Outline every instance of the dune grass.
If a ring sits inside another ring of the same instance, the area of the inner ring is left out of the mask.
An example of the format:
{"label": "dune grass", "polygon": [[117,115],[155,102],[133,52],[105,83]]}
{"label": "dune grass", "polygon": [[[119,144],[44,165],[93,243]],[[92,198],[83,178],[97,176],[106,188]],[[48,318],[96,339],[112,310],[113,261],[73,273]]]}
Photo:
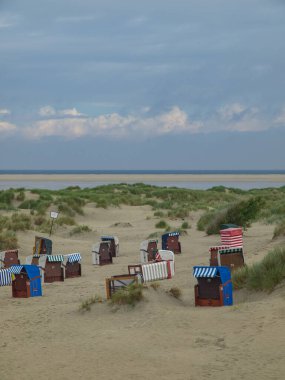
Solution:
{"label": "dune grass", "polygon": [[248,199],[233,203],[224,208],[208,212],[201,216],[200,220],[198,221],[197,226],[198,230],[205,230],[208,235],[220,233],[219,232],[221,224],[225,224],[230,223],[238,225],[244,228],[248,228],[251,224],[251,222],[257,219],[258,214],[265,205],[265,201],[260,197],[254,197]]}
{"label": "dune grass", "polygon": [[232,278],[233,284],[235,289],[245,288],[250,290],[271,292],[281,281],[285,280],[285,247],[277,248],[269,252],[263,259],[263,260],[250,266],[246,266],[241,268],[234,272]]}
{"label": "dune grass", "polygon": [[150,287],[155,290],[158,290],[160,287],[160,283],[158,281],[154,281],[154,282],[149,283],[149,287]]}
{"label": "dune grass", "polygon": [[181,299],[182,293],[181,289],[176,286],[175,286],[171,288],[170,288],[168,292],[170,295],[177,299]]}
{"label": "dune grass", "polygon": [[7,220],[6,227],[7,229],[13,231],[23,231],[31,229],[32,224],[32,220],[30,216],[22,213],[14,213],[8,221]]}
{"label": "dune grass", "polygon": [[76,235],[87,232],[91,232],[92,230],[86,225],[81,225],[74,227],[70,232],[70,236]]}
{"label": "dune grass", "polygon": [[91,306],[97,303],[103,303],[103,300],[101,296],[95,295],[91,297],[90,297],[85,300],[82,301],[79,307],[79,311],[83,312],[92,310],[91,309]]}
{"label": "dune grass", "polygon": [[167,222],[165,220],[161,220],[155,224],[155,227],[161,229],[166,229],[168,226]]}
{"label": "dune grass", "polygon": [[[34,189],[29,191],[22,189],[11,189],[0,192],[0,210],[14,210],[18,211],[21,209],[30,210],[31,215],[36,214],[47,218],[49,209],[58,209],[61,217],[74,218],[78,215],[83,215],[83,208],[87,203],[91,203],[96,207],[108,208],[113,207],[119,207],[123,205],[140,206],[149,206],[153,211],[155,217],[165,220],[166,226],[161,228],[167,229],[172,219],[184,219],[194,210],[205,210],[196,227],[210,234],[218,232],[221,223],[234,223],[247,228],[253,220],[261,220],[270,223],[277,223],[284,217],[285,209],[285,186],[278,188],[243,190],[219,186],[206,190],[196,190],[171,187],[158,187],[141,183],[131,184],[122,183],[82,189],[78,185],[59,190]],[[29,193],[37,195],[38,199],[30,199]],[[15,201],[20,202],[17,208]],[[44,225],[35,223],[37,226]],[[62,225],[66,224],[62,220]],[[184,230],[187,228],[180,227]]]}
{"label": "dune grass", "polygon": [[0,234],[0,250],[3,250],[16,249],[18,244],[17,238],[15,232],[11,231],[2,231]]}
{"label": "dune grass", "polygon": [[273,239],[280,237],[281,237],[285,236],[285,220],[283,220],[279,222],[276,226],[274,230],[273,237]]}
{"label": "dune grass", "polygon": [[121,289],[113,294],[110,300],[110,304],[115,305],[126,305],[133,306],[137,303],[143,300],[143,290],[145,286],[142,284],[137,284],[135,283]]}

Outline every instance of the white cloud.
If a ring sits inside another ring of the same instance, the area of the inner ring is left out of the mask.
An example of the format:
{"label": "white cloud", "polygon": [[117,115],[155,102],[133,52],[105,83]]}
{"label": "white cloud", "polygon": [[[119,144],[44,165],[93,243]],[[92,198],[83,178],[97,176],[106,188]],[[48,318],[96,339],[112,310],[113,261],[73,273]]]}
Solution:
{"label": "white cloud", "polygon": [[59,114],[63,115],[64,116],[75,116],[73,117],[83,116],[83,114],[77,111],[76,108],[71,108],[73,109],[67,109],[60,111],[59,110]]}
{"label": "white cloud", "polygon": [[64,116],[69,116],[76,117],[83,116],[83,114],[79,112],[76,108],[65,109],[61,110],[57,110],[53,107],[49,105],[48,105],[40,108],[38,114],[43,117],[48,117],[55,116],[53,117]]}
{"label": "white cloud", "polygon": [[246,109],[247,108],[239,103],[231,103],[233,104],[229,104],[222,107],[218,110],[218,114],[220,115],[223,120],[230,120],[237,116],[242,114]]}
{"label": "white cloud", "polygon": [[[256,132],[266,130],[277,126],[274,120],[265,119],[263,115],[259,109],[255,107],[247,107],[238,103],[225,105],[217,110],[210,118],[203,120],[190,120],[187,113],[177,106],[173,106],[169,111],[153,116],[149,116],[147,107],[144,114],[141,109],[138,114],[122,115],[117,113],[103,114],[96,117],[89,117],[80,113],[76,108],[65,109],[57,111],[52,106],[41,107],[40,114],[44,117],[31,126],[22,128],[22,133],[28,138],[34,138],[38,139],[50,136],[61,137],[68,139],[81,138],[79,137],[88,136],[92,137],[101,136],[113,138],[142,138],[159,136],[173,134],[180,134],[187,135],[197,133],[230,132]],[[281,114],[276,120],[285,122],[285,106]]]}
{"label": "white cloud", "polygon": [[8,122],[0,121],[0,137],[2,137],[4,133],[4,135],[10,134],[16,132],[17,128],[14,124]]}
{"label": "white cloud", "polygon": [[[178,107],[173,107],[170,111],[153,117],[142,118],[138,116],[130,115],[124,116],[114,113],[107,115],[101,115],[95,118],[87,117],[76,118],[70,116],[82,116],[76,109],[64,110],[66,118],[50,118],[45,120],[41,120],[35,123],[33,127],[26,128],[25,133],[29,138],[39,138],[49,136],[61,136],[67,138],[75,138],[88,135],[95,136],[107,136],[116,138],[123,137],[133,137],[134,135],[145,136],[150,135],[154,136],[172,133],[195,133],[201,130],[204,125],[200,122],[190,122],[186,113]],[[63,110],[56,114],[64,115]],[[43,116],[48,113],[42,112]]]}
{"label": "white cloud", "polygon": [[64,119],[54,119],[42,120],[35,123],[33,127],[29,127],[25,129],[24,134],[29,138],[38,138],[52,136],[63,136],[67,138],[81,137],[87,134],[86,119],[80,119],[66,118]]}
{"label": "white cloud", "polygon": [[56,112],[54,108],[48,105],[47,106],[41,107],[39,110],[39,115],[44,117],[48,117],[51,116],[56,115]]}
{"label": "white cloud", "polygon": [[11,113],[11,111],[7,109],[0,109],[0,115],[10,115]]}
{"label": "white cloud", "polygon": [[283,106],[280,113],[275,120],[275,123],[280,124],[285,124],[285,106]]}
{"label": "white cloud", "polygon": [[236,131],[241,132],[260,131],[268,129],[272,127],[272,123],[266,121],[260,111],[257,107],[248,107],[242,104],[238,103],[230,103],[232,104],[225,105],[217,110],[217,113],[214,117],[207,121],[205,130],[206,132],[223,131]]}

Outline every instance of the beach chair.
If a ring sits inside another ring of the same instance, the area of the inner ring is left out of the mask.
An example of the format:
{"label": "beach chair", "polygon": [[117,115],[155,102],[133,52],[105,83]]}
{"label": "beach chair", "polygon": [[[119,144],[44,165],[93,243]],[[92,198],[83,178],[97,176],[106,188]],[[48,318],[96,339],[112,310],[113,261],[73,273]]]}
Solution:
{"label": "beach chair", "polygon": [[51,255],[52,253],[52,240],[48,239],[48,238],[36,236],[35,239],[35,244],[33,248],[33,254],[36,255]]}
{"label": "beach chair", "polygon": [[180,232],[170,232],[162,235],[162,249],[165,250],[169,250],[173,252],[175,253],[173,254],[181,254],[181,244],[179,241]]}
{"label": "beach chair", "polygon": [[230,270],[226,267],[216,266],[218,267],[204,266],[193,266],[193,276],[197,279],[198,283],[194,288],[195,302],[195,306],[229,306],[233,304],[231,274]]}
{"label": "beach chair", "polygon": [[118,257],[119,255],[119,240],[117,236],[116,236],[105,235],[101,236],[101,241],[107,242],[106,241],[110,242],[110,250],[112,257]]}
{"label": "beach chair", "polygon": [[17,265],[21,263],[20,262],[18,255],[18,249],[14,249],[16,250],[8,250],[0,252],[0,268],[8,268],[13,265]]}
{"label": "beach chair", "polygon": [[149,239],[141,242],[140,247],[140,259],[141,263],[145,263],[150,262],[155,260],[155,257],[158,250],[158,240],[154,239]]}
{"label": "beach chair", "polygon": [[103,265],[112,264],[113,262],[112,254],[110,249],[111,243],[110,241],[102,241],[97,243],[92,246],[92,264],[101,266]]}
{"label": "beach chair", "polygon": [[12,296],[16,298],[27,298],[31,297],[42,296],[41,277],[40,270],[37,266],[33,265],[21,265],[17,266],[13,266],[12,285]]}
{"label": "beach chair", "polygon": [[64,255],[64,261],[63,265],[65,269],[65,278],[69,278],[80,277],[81,275],[81,254],[79,253],[70,253],[72,254],[68,254]]}
{"label": "beach chair", "polygon": [[210,266],[224,266],[228,267],[231,271],[233,271],[245,265],[244,258],[243,249],[244,248],[240,247],[214,246],[216,247],[210,247],[209,251],[210,253]]}

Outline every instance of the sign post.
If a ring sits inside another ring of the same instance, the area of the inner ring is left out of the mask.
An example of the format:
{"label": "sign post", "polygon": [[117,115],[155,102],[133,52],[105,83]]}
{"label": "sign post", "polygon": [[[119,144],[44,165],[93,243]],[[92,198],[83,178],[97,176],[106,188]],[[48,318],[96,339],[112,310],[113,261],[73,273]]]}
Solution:
{"label": "sign post", "polygon": [[54,211],[51,211],[50,214],[51,219],[52,217],[52,221],[50,231],[49,236],[51,236],[53,224],[55,219],[57,219],[59,213]]}

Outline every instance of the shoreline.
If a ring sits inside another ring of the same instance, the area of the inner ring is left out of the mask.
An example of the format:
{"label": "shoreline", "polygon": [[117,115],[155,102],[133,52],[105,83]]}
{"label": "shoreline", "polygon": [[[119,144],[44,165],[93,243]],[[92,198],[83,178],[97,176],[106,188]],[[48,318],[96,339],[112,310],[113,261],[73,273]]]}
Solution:
{"label": "shoreline", "polygon": [[258,181],[265,182],[284,182],[285,186],[285,174],[0,174],[0,182],[12,181],[23,182],[27,181],[40,182],[46,181],[51,182],[100,182],[104,181],[111,182],[142,182],[146,181],[157,182],[234,182],[254,182]]}

